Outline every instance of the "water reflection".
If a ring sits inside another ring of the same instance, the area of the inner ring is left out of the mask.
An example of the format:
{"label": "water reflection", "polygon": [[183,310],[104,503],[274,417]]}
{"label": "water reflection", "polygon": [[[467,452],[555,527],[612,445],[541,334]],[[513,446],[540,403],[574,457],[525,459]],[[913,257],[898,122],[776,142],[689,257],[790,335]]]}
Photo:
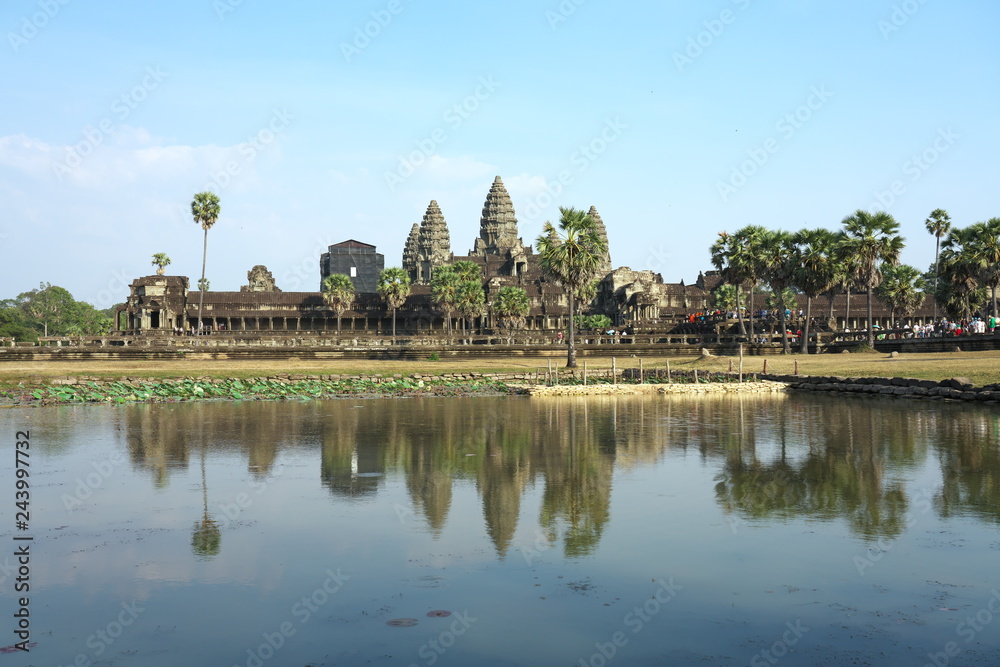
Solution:
{"label": "water reflection", "polygon": [[[552,544],[559,542],[567,558],[592,554],[608,525],[615,472],[647,467],[670,455],[696,453],[707,465],[717,467],[715,492],[718,505],[728,514],[752,521],[798,517],[845,521],[855,535],[867,538],[894,537],[902,533],[911,501],[902,479],[928,463],[932,450],[939,460],[942,487],[934,503],[940,516],[964,514],[1000,524],[1000,417],[987,406],[920,404],[890,400],[844,400],[819,396],[797,397],[746,396],[686,398],[417,399],[403,400],[129,406],[123,413],[127,447],[135,468],[148,471],[154,487],[168,486],[172,471],[188,469],[195,451],[204,472],[204,456],[237,456],[256,480],[266,478],[283,449],[319,450],[319,479],[334,501],[374,502],[391,477],[402,477],[413,510],[437,536],[447,524],[456,484],[472,484],[480,498],[486,530],[500,559],[508,555],[521,515],[522,500],[529,489],[541,488],[541,509],[533,521]],[[219,550],[219,531],[210,515],[208,480],[203,477],[204,515],[197,524],[191,546],[206,557]]]}

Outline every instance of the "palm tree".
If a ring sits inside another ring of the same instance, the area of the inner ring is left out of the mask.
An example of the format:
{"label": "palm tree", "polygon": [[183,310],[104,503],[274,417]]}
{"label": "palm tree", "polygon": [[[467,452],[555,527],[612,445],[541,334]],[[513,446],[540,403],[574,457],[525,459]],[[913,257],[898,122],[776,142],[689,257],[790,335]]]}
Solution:
{"label": "palm tree", "polygon": [[450,344],[451,341],[452,312],[456,305],[458,285],[462,282],[453,266],[445,265],[434,269],[431,281],[431,299],[444,310],[446,327]]}
{"label": "palm tree", "polygon": [[900,253],[904,245],[904,239],[898,235],[899,225],[889,213],[883,212],[871,213],[860,208],[852,215],[845,218],[842,222],[846,234],[845,249],[856,258],[855,276],[859,284],[866,288],[867,312],[867,335],[869,347],[874,348],[874,335],[872,311],[872,301],[874,288],[878,286],[882,279],[882,265],[897,265]]}
{"label": "palm tree", "polygon": [[171,259],[164,253],[156,253],[152,255],[152,265],[157,266],[157,275],[164,275],[165,267],[171,264]]}
{"label": "palm tree", "polygon": [[460,260],[450,265],[458,276],[460,281],[470,281],[475,280],[482,281],[482,267],[477,263],[470,260]]}
{"label": "palm tree", "polygon": [[750,327],[752,334],[754,327],[753,323],[754,309],[754,293],[758,285],[762,282],[766,267],[763,262],[762,257],[769,231],[765,227],[754,225],[749,225],[735,231],[730,261],[739,280],[738,284],[747,284],[749,288],[748,309],[751,318]]}
{"label": "palm tree", "polygon": [[577,368],[573,317],[576,295],[579,289],[597,277],[602,257],[606,251],[606,243],[599,234],[594,220],[585,212],[572,208],[560,207],[561,216],[558,229],[550,222],[545,223],[542,234],[537,238],[536,243],[543,271],[567,290],[569,306],[569,326],[567,368]]}
{"label": "palm tree", "polygon": [[205,278],[201,278],[198,282],[198,289],[202,292],[209,291],[210,287],[210,281]]}
{"label": "palm tree", "polygon": [[902,312],[903,317],[909,317],[923,301],[926,296],[922,290],[927,286],[919,270],[909,265],[902,264],[886,267],[883,271],[883,280],[876,289],[876,295],[890,308],[890,318],[894,325],[897,310]]}
{"label": "palm tree", "polygon": [[[191,210],[195,222],[201,225],[204,232],[202,273],[200,282],[204,282],[207,256],[207,232],[217,221],[220,214],[220,201],[217,195],[209,191],[205,191],[195,194],[191,206]],[[198,329],[202,328],[202,321],[204,289],[200,293],[199,304]]]}
{"label": "palm tree", "polygon": [[794,282],[799,265],[798,249],[795,236],[785,231],[768,231],[761,238],[762,242],[758,252],[758,260],[762,269],[762,276],[771,287],[775,296],[782,336],[783,354],[790,354],[790,347],[787,334],[786,315],[788,296],[786,292]]}
{"label": "palm tree", "polygon": [[456,291],[456,305],[463,318],[463,333],[470,331],[472,327],[472,319],[482,315],[485,311],[485,295],[481,281],[477,279],[459,281]]}
{"label": "palm tree", "polygon": [[812,300],[830,288],[837,277],[832,256],[836,236],[828,230],[820,228],[812,230],[803,229],[795,235],[795,241],[799,247],[798,257],[799,265],[795,271],[794,282],[806,296],[806,309],[801,346],[801,354],[808,354],[809,326],[812,318],[811,311]]}
{"label": "palm tree", "polygon": [[527,315],[530,311],[531,302],[524,289],[512,286],[507,286],[500,289],[493,304],[494,311],[497,315],[500,328],[506,330],[508,334],[508,344],[512,344],[513,331],[524,327]]}
{"label": "palm tree", "polygon": [[936,292],[945,304],[950,316],[970,318],[972,309],[980,303],[980,296],[984,283],[983,264],[979,247],[981,231],[974,225],[966,228],[953,228],[942,244],[942,250],[939,263],[941,276],[948,282],[947,286],[939,285]]}
{"label": "palm tree", "polygon": [[[939,208],[932,211],[930,215],[924,223],[928,232],[935,237],[936,242],[935,259],[935,270],[936,274],[940,272],[939,260],[940,258],[940,248],[941,238],[947,235],[951,228],[951,220],[949,214],[944,210]],[[937,303],[935,298],[934,307],[934,319],[937,320]],[[935,293],[937,290],[937,279],[935,276]]]}
{"label": "palm tree", "polygon": [[[718,234],[719,238],[710,246],[711,263],[719,271],[722,278],[728,285],[721,286],[715,290],[715,298],[721,298],[724,294],[733,297],[739,328],[740,334],[746,336],[746,330],[740,300],[742,285],[746,278],[740,269],[741,267],[732,260],[738,253],[738,238],[723,231]],[[726,286],[732,288],[732,295],[728,289],[723,291]]]}
{"label": "palm tree", "polygon": [[217,555],[221,549],[221,531],[217,523],[208,513],[207,502],[207,488],[205,468],[205,446],[203,442],[201,453],[201,469],[203,492],[203,515],[201,520],[195,523],[193,530],[191,545],[195,555],[200,560],[207,560]]}
{"label": "palm tree", "polygon": [[393,343],[395,343],[396,331],[396,310],[403,304],[410,293],[410,277],[404,269],[397,267],[391,267],[383,270],[380,275],[377,286],[377,291],[392,311],[392,331]]}
{"label": "palm tree", "polygon": [[337,333],[341,334],[341,320],[343,312],[352,307],[355,293],[353,283],[346,274],[330,274],[324,280],[322,286],[322,295],[325,302],[336,313],[337,319]]}
{"label": "palm tree", "polygon": [[1000,285],[1000,218],[993,218],[988,221],[971,225],[974,232],[974,260],[980,267],[982,285],[989,286],[991,293],[992,315],[997,315],[997,292]]}

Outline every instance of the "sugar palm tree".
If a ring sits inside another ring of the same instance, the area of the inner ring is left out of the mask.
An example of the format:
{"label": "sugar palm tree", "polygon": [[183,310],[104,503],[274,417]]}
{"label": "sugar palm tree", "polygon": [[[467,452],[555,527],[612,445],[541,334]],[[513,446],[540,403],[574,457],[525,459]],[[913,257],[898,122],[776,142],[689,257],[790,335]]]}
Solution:
{"label": "sugar palm tree", "polygon": [[322,295],[325,302],[335,313],[337,317],[337,333],[341,334],[341,320],[343,312],[352,307],[355,292],[353,283],[346,274],[330,274],[324,280],[322,286]]}
{"label": "sugar palm tree", "polygon": [[941,277],[948,283],[947,288],[940,284],[936,292],[947,303],[946,308],[953,317],[970,317],[973,303],[978,302],[977,293],[982,289],[982,270],[976,254],[977,231],[972,227],[965,228],[953,228],[943,243],[939,264]]}
{"label": "sugar palm tree", "polygon": [[[204,232],[202,273],[200,282],[204,282],[207,256],[207,232],[217,221],[220,214],[220,201],[217,195],[209,191],[205,191],[195,194],[191,206],[191,210],[195,222],[201,225]],[[202,329],[202,321],[204,290],[202,290],[199,299],[198,329]]]}
{"label": "sugar palm tree", "polygon": [[[737,314],[740,335],[747,335],[740,300],[742,288],[745,278],[738,264],[734,262],[734,256],[738,251],[737,244],[738,240],[736,236],[723,231],[718,234],[719,238],[710,246],[711,263],[719,271],[722,278],[727,284],[720,287],[714,291],[717,298],[721,298],[724,294],[732,296]],[[723,290],[729,286],[731,290]]]}
{"label": "sugar palm tree", "polygon": [[545,223],[542,234],[537,238],[536,243],[543,271],[566,289],[569,303],[569,329],[567,359],[567,368],[577,367],[573,319],[576,296],[580,288],[596,278],[607,246],[598,231],[594,220],[586,212],[571,208],[560,207],[561,217],[557,228],[550,222]]}
{"label": "sugar palm tree", "polygon": [[481,281],[477,279],[464,280],[459,283],[456,290],[456,306],[463,317],[463,332],[467,334],[472,328],[472,319],[481,316],[485,311],[485,295]]}
{"label": "sugar palm tree", "polygon": [[440,306],[444,312],[447,332],[450,344],[451,338],[452,314],[457,302],[457,294],[458,286],[462,282],[459,275],[452,265],[446,265],[435,268],[431,282],[431,295],[432,301]]}
{"label": "sugar palm tree", "polygon": [[158,267],[157,270],[157,275],[164,275],[165,267],[171,264],[171,259],[164,253],[156,253],[152,255],[152,260],[151,264]]}
{"label": "sugar palm tree", "polygon": [[973,260],[980,268],[981,281],[983,285],[989,287],[991,292],[991,312],[995,315],[997,311],[997,292],[1000,285],[1000,218],[993,218],[986,222],[977,223],[972,226],[974,237]]}
{"label": "sugar palm tree", "polygon": [[377,286],[377,291],[392,311],[392,337],[395,344],[396,330],[396,310],[403,304],[410,293],[410,277],[404,269],[397,267],[391,267],[383,270],[380,275]]}
{"label": "sugar palm tree", "polygon": [[860,209],[842,221],[846,235],[845,247],[856,259],[855,276],[859,284],[866,288],[867,312],[867,334],[869,347],[874,348],[874,336],[872,310],[872,300],[874,290],[882,280],[882,265],[894,265],[898,263],[899,256],[904,244],[903,238],[898,235],[899,225],[890,214],[883,212],[873,213]]}
{"label": "sugar palm tree", "polygon": [[530,299],[524,289],[512,286],[506,286],[498,290],[493,306],[494,311],[497,315],[499,326],[508,333],[508,344],[512,344],[514,330],[523,328],[531,305]]}
{"label": "sugar palm tree", "polygon": [[748,225],[734,232],[731,249],[730,262],[733,267],[734,274],[739,280],[738,284],[745,284],[749,287],[748,308],[751,319],[751,334],[753,330],[754,294],[758,285],[762,282],[765,269],[763,257],[768,230],[762,226]]}
{"label": "sugar palm tree", "polygon": [[832,254],[836,236],[828,230],[820,228],[812,230],[803,229],[795,235],[795,241],[799,247],[798,257],[799,261],[793,281],[806,296],[806,308],[801,345],[801,354],[808,354],[809,329],[812,316],[812,300],[830,288],[836,278]]}
{"label": "sugar palm tree", "polygon": [[[928,232],[935,237],[936,242],[935,255],[935,273],[940,273],[939,259],[940,261],[940,249],[941,239],[948,234],[951,228],[951,220],[949,214],[944,210],[939,208],[932,211],[930,215],[924,223]],[[935,299],[934,304],[934,319],[937,320],[937,303]],[[935,292],[937,285],[937,277],[935,277]]]}
{"label": "sugar palm tree", "polygon": [[775,296],[781,330],[783,353],[788,355],[791,351],[787,334],[786,313],[789,297],[786,292],[794,282],[799,265],[799,254],[795,236],[789,232],[768,230],[764,235],[758,253],[759,262],[762,268],[762,277],[771,287]]}
{"label": "sugar palm tree", "polygon": [[909,317],[923,301],[926,296],[922,290],[927,286],[919,270],[909,265],[902,264],[886,267],[883,271],[883,280],[876,289],[876,295],[890,308],[890,319],[894,324],[896,320],[896,312],[900,311],[904,317]]}

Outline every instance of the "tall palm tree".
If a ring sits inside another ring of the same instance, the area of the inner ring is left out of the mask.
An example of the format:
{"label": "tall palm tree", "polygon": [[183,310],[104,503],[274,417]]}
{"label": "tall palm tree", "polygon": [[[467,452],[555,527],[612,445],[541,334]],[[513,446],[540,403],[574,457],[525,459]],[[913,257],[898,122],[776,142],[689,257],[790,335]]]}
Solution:
{"label": "tall palm tree", "polygon": [[758,285],[763,281],[766,268],[763,257],[769,230],[761,226],[749,225],[735,231],[730,260],[736,275],[741,278],[737,284],[747,284],[749,288],[748,306],[752,334],[754,327],[753,323],[754,311],[754,293]]}
{"label": "tall palm tree", "polygon": [[467,334],[472,328],[472,319],[483,315],[486,306],[485,295],[481,281],[477,279],[460,281],[456,290],[456,305],[463,318],[463,332]]}
{"label": "tall palm tree", "polygon": [[152,260],[151,264],[158,267],[157,270],[157,275],[164,275],[165,267],[171,264],[171,259],[164,253],[156,253],[152,255]]}
{"label": "tall palm tree", "polygon": [[876,294],[890,308],[890,318],[894,324],[896,311],[901,311],[904,317],[909,317],[923,301],[926,296],[922,290],[927,286],[919,270],[909,265],[901,264],[894,266],[886,267],[883,271],[883,280],[876,289]]}
{"label": "tall palm tree", "polygon": [[566,368],[576,368],[574,313],[575,300],[579,289],[597,277],[602,259],[607,247],[597,228],[594,220],[585,212],[572,208],[560,207],[561,217],[557,228],[550,222],[546,222],[541,235],[537,238],[536,243],[543,271],[565,288],[568,294],[569,312],[569,330]]}
{"label": "tall palm tree", "polygon": [[970,317],[974,301],[978,303],[977,293],[982,288],[982,274],[980,262],[976,253],[977,231],[973,226],[965,228],[953,228],[942,244],[942,250],[940,258],[940,275],[948,282],[947,291],[941,284],[936,291],[946,304],[946,308],[953,317]]}
{"label": "tall palm tree", "polygon": [[396,310],[403,304],[410,293],[410,276],[404,269],[397,267],[391,267],[383,270],[380,275],[377,285],[377,291],[392,311],[392,331],[393,343],[395,343],[396,331]]}
{"label": "tall palm tree", "polygon": [[506,286],[498,290],[496,298],[493,304],[493,309],[497,316],[499,327],[508,332],[508,344],[511,344],[514,330],[523,328],[531,305],[530,299],[524,289],[513,286]]}
{"label": "tall palm tree", "polygon": [[434,269],[431,281],[431,297],[434,303],[438,304],[444,311],[446,327],[448,333],[449,343],[451,340],[452,311],[456,307],[458,286],[462,281],[453,266],[445,265]]}
{"label": "tall palm tree", "polygon": [[355,291],[353,283],[346,274],[330,274],[324,280],[322,286],[322,295],[325,302],[336,313],[337,319],[337,333],[341,334],[341,320],[343,312],[352,307]]}
{"label": "tall palm tree", "polygon": [[728,285],[716,289],[716,295],[721,296],[720,291],[727,286],[732,287],[740,334],[745,337],[746,331],[740,300],[743,282],[745,282],[745,278],[738,265],[734,263],[733,258],[738,251],[736,245],[738,240],[736,236],[723,231],[718,234],[719,238],[710,246],[711,263],[719,271],[722,278]]}
{"label": "tall palm tree", "polygon": [[855,276],[859,284],[866,288],[867,314],[867,331],[868,345],[873,349],[875,339],[873,326],[872,305],[873,292],[882,280],[882,265],[894,265],[898,263],[899,256],[904,244],[903,238],[898,235],[899,225],[889,213],[883,212],[873,213],[860,209],[842,221],[846,235],[845,247],[856,259]]}
{"label": "tall palm tree", "polygon": [[[936,242],[935,257],[935,274],[940,273],[940,263],[939,265],[941,239],[948,234],[951,228],[951,220],[949,214],[944,210],[939,208],[932,211],[930,215],[924,223],[928,232],[935,237]],[[937,302],[935,298],[934,305],[934,319],[937,320]],[[935,293],[937,286],[937,277],[935,277]]]}
{"label": "tall palm tree", "polygon": [[991,298],[992,314],[997,315],[997,292],[1000,285],[1000,218],[993,218],[988,221],[971,225],[974,232],[974,262],[979,265],[982,284],[989,287],[991,291]]}
{"label": "tall palm tree", "polygon": [[[207,284],[205,276],[207,253],[207,232],[217,221],[220,214],[220,201],[217,195],[209,191],[205,191],[195,194],[191,206],[191,210],[195,222],[201,225],[204,231],[203,254],[203,263],[200,284]],[[199,298],[198,330],[202,329],[202,321],[204,290],[201,290]]]}
{"label": "tall palm tree", "polygon": [[762,276],[771,287],[776,298],[782,337],[783,354],[790,354],[790,347],[787,334],[786,311],[788,307],[786,291],[794,282],[799,265],[799,255],[796,236],[784,231],[767,231],[762,238],[762,243],[758,252],[759,263],[762,268]]}
{"label": "tall palm tree", "polygon": [[808,354],[809,327],[812,316],[811,312],[812,300],[830,288],[836,278],[832,254],[836,236],[828,230],[820,228],[812,230],[803,229],[795,235],[795,241],[799,248],[798,256],[799,264],[795,271],[794,282],[806,296],[806,309],[801,346],[801,354]]}

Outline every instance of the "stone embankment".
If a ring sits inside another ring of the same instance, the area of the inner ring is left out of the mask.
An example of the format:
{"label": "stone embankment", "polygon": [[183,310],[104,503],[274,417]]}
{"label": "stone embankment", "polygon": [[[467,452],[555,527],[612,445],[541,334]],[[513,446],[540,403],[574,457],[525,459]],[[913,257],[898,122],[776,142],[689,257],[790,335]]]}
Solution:
{"label": "stone embankment", "polygon": [[714,395],[736,393],[773,393],[786,391],[786,382],[757,381],[744,383],[730,382],[660,384],[615,384],[563,385],[552,386],[536,385],[525,387],[524,392],[532,396],[622,395],[653,394]]}
{"label": "stone embankment", "polygon": [[928,400],[959,400],[992,403],[1000,402],[1000,383],[976,387],[966,378],[957,377],[939,381],[897,377],[856,377],[818,376],[767,375],[768,380],[786,383],[790,390],[800,391],[827,392],[837,394],[890,396]]}

